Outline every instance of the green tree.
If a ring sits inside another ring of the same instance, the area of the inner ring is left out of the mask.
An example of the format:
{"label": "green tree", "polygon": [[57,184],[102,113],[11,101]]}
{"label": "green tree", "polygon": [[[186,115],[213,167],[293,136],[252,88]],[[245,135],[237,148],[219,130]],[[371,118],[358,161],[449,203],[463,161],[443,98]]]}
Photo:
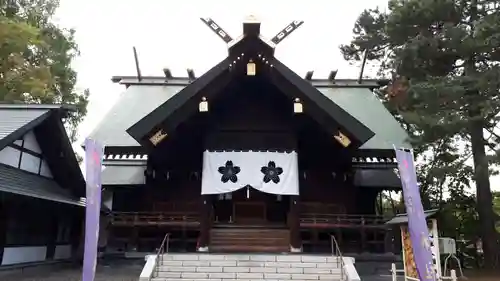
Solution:
{"label": "green tree", "polygon": [[[430,181],[430,186],[436,186],[436,180],[454,188],[468,186],[468,175],[471,171],[476,187],[476,208],[479,215],[480,232],[483,242],[486,266],[492,268],[496,265],[498,252],[497,235],[494,225],[493,203],[489,179],[490,172],[489,161],[497,161],[497,154],[488,156],[486,146],[494,147],[494,141],[484,139],[483,130],[491,131],[498,121],[500,109],[500,2],[491,0],[390,0],[387,14],[377,9],[364,11],[355,23],[353,40],[340,48],[346,60],[357,61],[365,53],[368,60],[380,63],[379,74],[392,77],[394,82],[391,86],[380,92],[382,98],[389,101],[390,108],[403,122],[412,135],[413,140],[424,155],[434,159],[446,156],[438,170],[432,169],[426,176]],[[472,156],[473,167],[467,167],[466,162]],[[440,147],[439,143],[447,144]]]}
{"label": "green tree", "polygon": [[86,107],[88,102],[89,90],[84,90],[82,94],[75,90],[76,78],[76,73],[71,66],[71,62],[79,53],[74,37],[75,31],[60,28],[51,21],[59,2],[55,0],[9,0],[0,2],[0,101],[12,103],[28,103],[67,104],[75,106],[76,111],[71,114],[65,123],[71,139],[76,140],[76,128],[86,114]]}

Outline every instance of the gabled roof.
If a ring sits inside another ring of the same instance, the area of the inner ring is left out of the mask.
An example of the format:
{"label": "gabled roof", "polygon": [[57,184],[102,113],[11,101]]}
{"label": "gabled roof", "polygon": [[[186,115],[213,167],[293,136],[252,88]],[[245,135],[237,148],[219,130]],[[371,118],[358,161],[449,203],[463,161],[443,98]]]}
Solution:
{"label": "gabled roof", "polygon": [[395,147],[412,148],[409,142],[409,138],[407,133],[371,90],[367,88],[342,88],[320,87],[319,90],[327,97],[373,131],[376,134],[360,147],[360,149],[384,149],[391,150]]}
{"label": "gabled roof", "polygon": [[75,196],[84,196],[85,192],[85,183],[70,141],[61,119],[67,116],[68,111],[72,109],[70,106],[58,105],[22,104],[17,105],[9,104],[0,104],[0,138],[0,150],[12,143],[31,130],[36,134],[37,140],[55,179],[59,185],[69,188],[73,191]]}
{"label": "gabled roof", "polygon": [[[194,99],[202,90],[207,90],[213,93],[216,87],[220,90],[223,87],[229,83],[229,65],[231,61],[228,57],[220,62],[206,73],[185,87],[177,94],[163,103],[127,129],[127,131],[135,140],[144,145],[150,145],[142,139],[151,134],[153,129],[161,125],[167,118],[172,116],[173,120],[171,120],[170,124],[166,124],[167,130],[173,130],[192,113],[181,112],[181,107],[184,107],[189,101]],[[220,82],[216,80],[222,80],[219,84],[214,82]],[[205,92],[204,95],[206,96],[209,94]]]}
{"label": "gabled roof", "polygon": [[[235,72],[233,63],[238,59],[228,57],[192,83],[187,86],[176,95],[161,105],[132,126],[127,131],[131,136],[143,145],[151,145],[147,140],[160,129],[164,129],[167,133],[171,133],[175,128],[197,110],[197,106],[202,96],[212,98],[216,95],[228,84]],[[291,100],[298,97],[309,108],[308,113],[329,132],[333,135],[340,131],[352,140],[354,146],[358,146],[364,143],[375,134],[362,123],[322,94],[309,82],[301,78],[275,58],[271,56],[266,64],[273,68],[263,73],[285,94],[290,96]]]}
{"label": "gabled roof", "polygon": [[[90,134],[89,137],[100,142],[107,148],[122,148],[137,147],[141,145],[127,133],[126,130],[156,108],[175,95],[192,82],[186,77],[173,77],[167,80],[161,76],[145,76],[141,77],[141,81],[135,76],[114,76],[113,81],[124,85],[127,87],[104,117],[97,125]],[[322,88],[334,88],[340,91],[344,89],[359,88],[367,89],[379,87],[378,80],[371,80],[367,79],[360,83],[351,79],[338,79],[334,80],[322,79],[313,79],[308,82],[313,86],[323,92]],[[365,112],[362,107],[353,107],[353,109],[361,113]],[[349,90],[348,94],[355,94]]]}
{"label": "gabled roof", "polygon": [[[385,223],[389,225],[403,224],[407,224],[408,222],[408,214],[406,213],[402,214],[399,214],[387,222]],[[432,209],[428,210],[425,210],[424,212],[424,216],[426,219],[431,218],[433,218],[438,215],[439,211],[439,209]]]}
{"label": "gabled roof", "polygon": [[132,85],[128,86],[126,91],[121,94],[118,100],[90,134],[89,138],[99,141],[104,147],[128,147],[139,146],[139,143],[129,135],[126,131],[129,127],[142,119],[142,118],[175,95],[186,86],[186,79],[183,85],[159,85],[155,86],[143,85]]}
{"label": "gabled roof", "polygon": [[52,109],[56,109],[60,107],[54,106],[44,106],[38,105],[34,106],[26,105],[22,105],[0,104],[0,110],[1,114],[0,123],[0,150],[4,148],[7,145],[12,143],[45,120],[49,116]]}
{"label": "gabled roof", "polygon": [[[243,34],[236,40],[229,41],[229,37],[225,40],[228,45],[228,57],[183,89],[177,94],[130,127],[127,131],[133,138],[143,145],[150,146],[149,138],[155,134],[164,135],[163,129],[170,134],[183,122],[195,112],[198,104],[202,97],[209,99],[220,93],[223,88],[236,76],[244,72],[248,62],[257,65],[261,73],[291,99],[299,98],[308,110],[308,114],[320,124],[332,137],[338,135],[349,138],[350,147],[357,148],[375,134],[362,123],[326,97],[308,82],[304,80],[274,57],[274,48],[279,40],[277,39],[272,45],[260,35],[260,22],[253,18],[243,23]],[[283,32],[290,31],[288,26]],[[301,24],[289,27],[293,29]],[[289,33],[279,37],[285,38]]]}

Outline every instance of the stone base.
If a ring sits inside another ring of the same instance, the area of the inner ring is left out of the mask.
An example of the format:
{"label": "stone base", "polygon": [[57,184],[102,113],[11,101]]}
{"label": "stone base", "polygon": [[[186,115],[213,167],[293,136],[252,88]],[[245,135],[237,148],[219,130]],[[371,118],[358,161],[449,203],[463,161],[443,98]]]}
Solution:
{"label": "stone base", "polygon": [[197,252],[209,252],[209,247],[207,246],[205,247],[199,247],[197,250]]}
{"label": "stone base", "polygon": [[301,253],[303,251],[302,247],[298,248],[294,248],[294,247],[290,245],[290,252],[293,253]]}

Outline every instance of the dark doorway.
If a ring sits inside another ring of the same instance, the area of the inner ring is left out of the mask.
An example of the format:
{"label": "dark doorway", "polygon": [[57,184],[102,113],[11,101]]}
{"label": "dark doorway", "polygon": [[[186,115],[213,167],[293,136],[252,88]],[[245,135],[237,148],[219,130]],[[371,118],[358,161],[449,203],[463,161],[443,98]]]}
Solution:
{"label": "dark doorway", "polygon": [[246,187],[231,193],[215,195],[214,205],[215,215],[214,219],[216,224],[223,225],[229,224],[237,226],[263,226],[276,225],[285,226],[289,207],[289,198],[286,196],[264,193],[254,189]]}

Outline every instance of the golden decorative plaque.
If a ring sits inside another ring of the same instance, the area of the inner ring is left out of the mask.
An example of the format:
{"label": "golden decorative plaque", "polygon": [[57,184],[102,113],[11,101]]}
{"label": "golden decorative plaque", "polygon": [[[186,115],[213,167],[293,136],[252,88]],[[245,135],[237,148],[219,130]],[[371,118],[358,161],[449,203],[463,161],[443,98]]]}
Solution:
{"label": "golden decorative plaque", "polygon": [[167,137],[167,134],[162,131],[164,130],[161,129],[157,131],[153,136],[149,138],[150,142],[155,146],[160,143],[163,139]]}
{"label": "golden decorative plaque", "polygon": [[345,147],[347,147],[351,144],[351,140],[349,138],[339,131],[337,135],[334,135],[334,138],[341,144]]}

